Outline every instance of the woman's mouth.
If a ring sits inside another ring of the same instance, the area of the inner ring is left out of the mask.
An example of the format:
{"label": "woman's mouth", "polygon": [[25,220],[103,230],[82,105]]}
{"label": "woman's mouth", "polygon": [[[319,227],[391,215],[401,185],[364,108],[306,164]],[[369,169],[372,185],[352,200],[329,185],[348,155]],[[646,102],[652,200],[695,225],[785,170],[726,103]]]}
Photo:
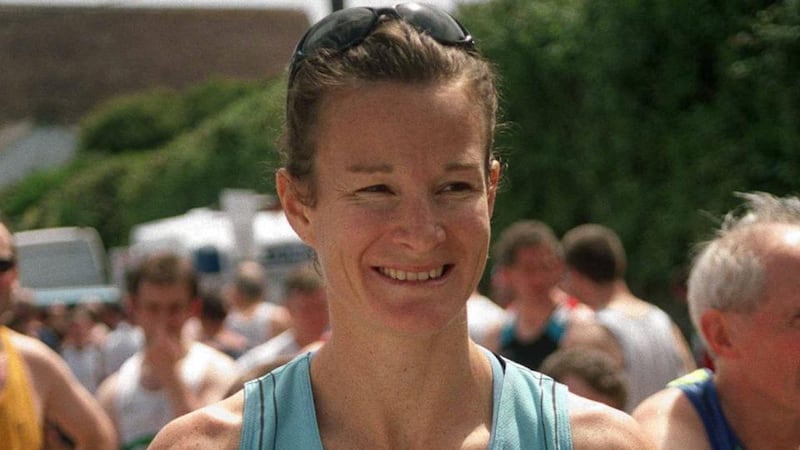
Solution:
{"label": "woman's mouth", "polygon": [[424,281],[437,279],[442,277],[449,266],[440,266],[440,267],[426,271],[408,271],[385,267],[379,267],[378,271],[382,274],[394,280],[403,281]]}

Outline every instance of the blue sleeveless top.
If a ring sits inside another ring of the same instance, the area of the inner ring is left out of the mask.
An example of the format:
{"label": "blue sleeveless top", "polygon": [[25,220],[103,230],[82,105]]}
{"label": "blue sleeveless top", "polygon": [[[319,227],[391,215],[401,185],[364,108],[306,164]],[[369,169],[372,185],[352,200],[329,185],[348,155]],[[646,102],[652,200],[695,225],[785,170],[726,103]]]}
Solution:
{"label": "blue sleeveless top", "polygon": [[669,386],[678,388],[686,395],[701,418],[709,440],[712,450],[745,450],[724,416],[713,380],[711,371],[707,369],[699,369],[670,383]]}
{"label": "blue sleeveless top", "polygon": [[[493,375],[493,419],[489,450],[513,449],[572,450],[572,441],[567,406],[567,388],[548,377],[527,369],[518,364],[492,354],[486,350],[487,356],[491,360]],[[307,353],[296,358],[289,363],[257,379],[249,381],[244,388],[244,408],[240,450],[285,449],[304,449],[323,450],[316,417],[310,377],[310,361],[313,354]]]}

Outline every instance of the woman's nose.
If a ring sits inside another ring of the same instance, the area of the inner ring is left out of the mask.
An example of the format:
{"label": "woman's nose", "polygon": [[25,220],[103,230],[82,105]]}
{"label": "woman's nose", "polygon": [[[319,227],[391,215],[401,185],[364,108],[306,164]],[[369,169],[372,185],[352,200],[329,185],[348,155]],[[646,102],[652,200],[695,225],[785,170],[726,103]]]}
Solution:
{"label": "woman's nose", "polygon": [[442,224],[436,207],[429,201],[425,200],[407,201],[400,209],[397,219],[395,234],[396,241],[412,249],[423,251],[433,249],[445,241],[446,237],[445,229]]}

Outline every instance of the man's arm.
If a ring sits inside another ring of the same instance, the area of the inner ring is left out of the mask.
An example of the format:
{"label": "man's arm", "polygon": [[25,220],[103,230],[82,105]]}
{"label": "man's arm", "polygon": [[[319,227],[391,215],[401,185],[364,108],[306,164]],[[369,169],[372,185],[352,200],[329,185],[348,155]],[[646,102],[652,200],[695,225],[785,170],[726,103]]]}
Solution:
{"label": "man's arm", "polygon": [[25,359],[40,397],[45,419],[55,424],[74,441],[77,449],[113,449],[116,445],[116,434],[109,418],[94,398],[80,383],[74,376],[64,361],[54,352],[43,344],[31,342],[27,341],[19,346],[21,353]]}
{"label": "man's arm", "polygon": [[228,396],[230,388],[237,383],[240,374],[240,370],[233,359],[221,352],[218,352],[218,357],[206,371],[201,390],[198,395],[204,406],[218,401]]}
{"label": "man's arm", "polygon": [[642,426],[645,432],[655,443],[658,450],[711,450],[702,422],[690,402],[678,388],[667,388],[645,399],[633,412],[633,416]]}

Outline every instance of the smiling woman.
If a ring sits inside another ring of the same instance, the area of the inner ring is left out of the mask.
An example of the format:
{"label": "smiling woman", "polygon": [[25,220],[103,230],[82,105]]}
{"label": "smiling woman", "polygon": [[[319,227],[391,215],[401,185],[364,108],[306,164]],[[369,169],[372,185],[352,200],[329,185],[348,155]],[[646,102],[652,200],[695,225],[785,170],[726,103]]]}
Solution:
{"label": "smiling woman", "polygon": [[490,65],[480,56],[468,31],[444,10],[408,2],[392,8],[350,8],[334,13],[313,26],[298,43],[290,68],[283,168],[277,172],[276,186],[287,217],[297,234],[316,251],[329,302],[331,336],[319,351],[306,354],[246,385],[244,390],[222,402],[172,422],[157,438],[152,448],[552,448],[649,448],[631,418],[598,404],[574,397],[551,379],[494,355],[469,340],[465,305],[484,271],[490,236],[490,223],[501,166],[492,153],[497,103],[495,77]]}

